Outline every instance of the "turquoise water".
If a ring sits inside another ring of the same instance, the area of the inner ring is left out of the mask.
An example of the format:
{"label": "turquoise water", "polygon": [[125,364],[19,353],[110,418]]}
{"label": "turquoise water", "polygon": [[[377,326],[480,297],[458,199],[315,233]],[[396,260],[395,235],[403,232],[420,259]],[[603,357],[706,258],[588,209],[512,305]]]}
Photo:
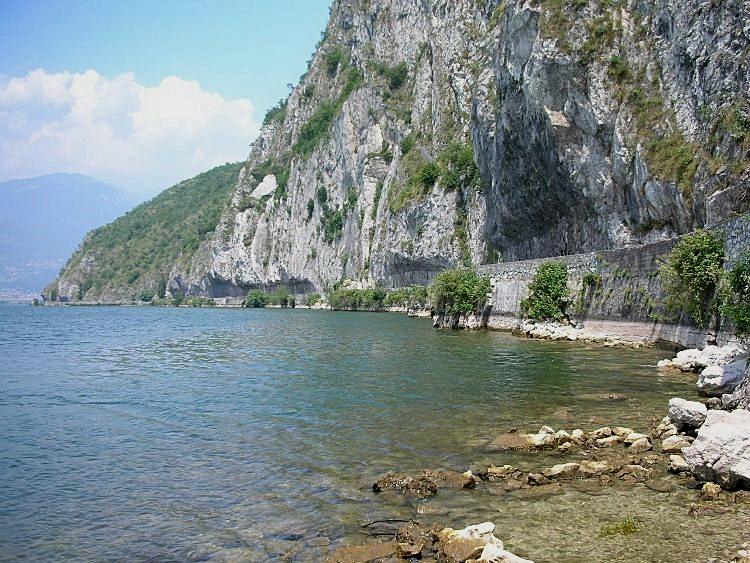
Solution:
{"label": "turquoise water", "polygon": [[[590,429],[603,423],[626,424],[645,431],[650,416],[663,416],[669,396],[693,396],[689,379],[658,377],[654,365],[664,352],[605,349],[597,346],[524,340],[500,333],[435,331],[427,320],[390,314],[311,311],[148,308],[37,308],[26,306],[0,306],[0,560],[159,561],[205,560],[217,554],[240,553],[248,560],[317,560],[341,542],[358,538],[360,524],[375,517],[413,517],[430,509],[406,500],[383,500],[368,490],[376,476],[386,471],[444,467],[464,469],[471,463],[537,463],[526,455],[490,453],[483,445],[511,427],[532,431],[546,423],[558,427]],[[433,507],[445,522],[490,516],[518,527],[524,516],[545,511],[503,499],[503,510],[459,494],[453,511],[446,495]],[[516,541],[533,554],[533,542],[515,529]],[[613,403],[599,395],[620,392],[629,400]]]}

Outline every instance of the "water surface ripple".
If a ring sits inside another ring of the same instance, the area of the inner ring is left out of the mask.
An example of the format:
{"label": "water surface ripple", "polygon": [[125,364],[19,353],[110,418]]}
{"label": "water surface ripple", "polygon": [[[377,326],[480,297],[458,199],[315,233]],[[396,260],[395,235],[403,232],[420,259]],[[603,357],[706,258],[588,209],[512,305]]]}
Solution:
{"label": "water surface ripple", "polygon": [[[367,486],[384,471],[442,467],[463,468],[472,463],[538,463],[518,454],[491,454],[482,445],[510,427],[531,430],[545,423],[590,428],[603,423],[630,424],[642,430],[649,417],[661,413],[671,395],[692,396],[686,380],[658,377],[654,365],[664,353],[523,340],[502,334],[434,331],[428,322],[399,315],[305,311],[141,308],[39,308],[0,305],[0,560],[171,561],[207,559],[218,551],[240,549],[251,560],[319,560],[332,546],[357,537],[359,523],[374,517],[414,517],[416,509],[458,526],[465,519],[491,516],[526,553],[551,561],[549,547],[538,551],[519,527],[546,526],[548,541],[570,546],[574,562],[578,542],[566,539],[555,512],[582,503],[580,495],[554,503],[530,503],[478,492],[417,506],[412,501],[374,497]],[[587,560],[618,560],[617,551],[605,547]],[[615,404],[598,397],[603,393],[622,393],[629,400]],[[593,507],[592,530],[599,526]]]}

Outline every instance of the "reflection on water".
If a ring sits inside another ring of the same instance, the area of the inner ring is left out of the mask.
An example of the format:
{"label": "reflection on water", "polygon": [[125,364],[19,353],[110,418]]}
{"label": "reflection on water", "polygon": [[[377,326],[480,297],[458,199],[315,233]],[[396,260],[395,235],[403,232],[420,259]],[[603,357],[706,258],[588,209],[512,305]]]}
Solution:
{"label": "reflection on water", "polygon": [[[242,548],[252,561],[290,554],[294,561],[313,561],[344,540],[358,539],[359,524],[374,517],[415,517],[418,511],[433,520],[460,526],[481,519],[494,519],[501,537],[538,561],[638,561],[633,542],[595,538],[601,519],[617,517],[624,507],[654,521],[647,537],[660,540],[659,561],[685,561],[679,542],[707,557],[715,554],[737,527],[726,526],[698,542],[677,524],[659,536],[667,521],[686,517],[689,492],[674,493],[674,502],[664,503],[664,496],[634,488],[613,489],[603,496],[571,489],[551,499],[533,499],[481,489],[420,502],[372,495],[368,485],[383,471],[442,467],[463,468],[473,463],[511,463],[534,468],[545,458],[487,452],[481,446],[508,429],[536,430],[541,424],[589,429],[607,422],[644,430],[651,416],[662,415],[669,396],[692,396],[690,380],[659,377],[653,367],[663,353],[517,339],[501,333],[435,332],[428,322],[398,315],[304,311],[129,308],[40,308],[0,306],[0,543],[2,558],[38,560],[177,560],[205,558],[220,550]],[[628,400],[614,403],[600,397],[610,392],[624,395]],[[692,524],[709,533],[717,523]]]}

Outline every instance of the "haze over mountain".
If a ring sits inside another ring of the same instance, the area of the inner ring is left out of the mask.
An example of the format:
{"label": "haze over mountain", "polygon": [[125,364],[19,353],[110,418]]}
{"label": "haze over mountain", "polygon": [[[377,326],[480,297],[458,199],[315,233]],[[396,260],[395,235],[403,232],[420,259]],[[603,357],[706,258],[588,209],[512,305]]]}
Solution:
{"label": "haze over mountain", "polygon": [[55,277],[87,232],[96,227],[108,223],[137,204],[137,198],[119,188],[81,174],[52,174],[25,179],[12,180],[0,183],[0,299],[27,299],[38,295],[42,288]]}

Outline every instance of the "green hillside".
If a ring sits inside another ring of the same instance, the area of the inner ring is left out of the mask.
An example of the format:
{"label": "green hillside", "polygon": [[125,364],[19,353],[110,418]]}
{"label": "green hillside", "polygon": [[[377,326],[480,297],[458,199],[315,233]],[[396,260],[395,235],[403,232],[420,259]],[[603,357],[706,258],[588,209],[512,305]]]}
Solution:
{"label": "green hillside", "polygon": [[55,301],[59,281],[64,280],[80,285],[78,299],[94,299],[114,288],[129,288],[135,298],[142,293],[160,292],[160,287],[175,264],[187,262],[207,236],[215,230],[222,212],[229,203],[232,189],[237,179],[242,162],[217,167],[169,188],[151,200],[142,204],[113,222],[90,232],[68,262],[60,276],[45,292],[48,297]]}

